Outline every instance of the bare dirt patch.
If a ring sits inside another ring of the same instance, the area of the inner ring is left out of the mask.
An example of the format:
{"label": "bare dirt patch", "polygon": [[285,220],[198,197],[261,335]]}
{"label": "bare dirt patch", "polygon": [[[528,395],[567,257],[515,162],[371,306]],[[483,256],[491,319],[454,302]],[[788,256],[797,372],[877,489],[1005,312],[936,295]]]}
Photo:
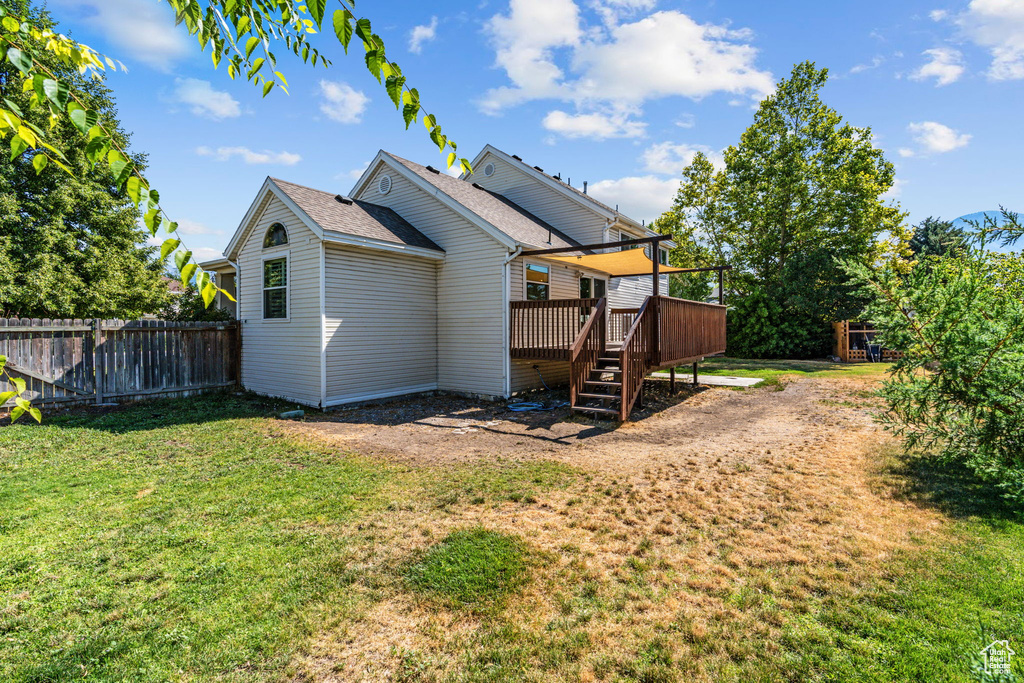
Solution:
{"label": "bare dirt patch", "polygon": [[[939,530],[939,514],[896,499],[876,482],[877,455],[886,440],[870,417],[869,380],[806,378],[778,387],[740,391],[713,389],[670,397],[655,388],[643,417],[621,427],[568,419],[566,412],[514,415],[499,406],[443,397],[333,414],[290,427],[355,450],[408,464],[443,478],[450,467],[477,463],[552,460],[568,464],[580,474],[566,485],[523,501],[454,499],[441,507],[414,492],[396,493],[396,506],[376,521],[374,540],[358,552],[366,576],[353,587],[375,601],[362,618],[317,635],[306,658],[295,661],[296,678],[314,680],[441,679],[498,673],[535,680],[583,680],[628,678],[710,680],[776,653],[782,633],[823,600],[860,591],[894,553]],[[477,525],[520,535],[543,557],[529,586],[499,611],[484,614],[441,607],[406,590],[398,568],[451,530]]]}

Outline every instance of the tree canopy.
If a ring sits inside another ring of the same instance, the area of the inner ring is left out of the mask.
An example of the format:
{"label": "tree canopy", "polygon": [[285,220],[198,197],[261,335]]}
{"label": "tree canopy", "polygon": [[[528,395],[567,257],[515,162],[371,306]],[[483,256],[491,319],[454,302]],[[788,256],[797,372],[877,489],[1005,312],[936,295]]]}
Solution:
{"label": "tree canopy", "polygon": [[[167,297],[167,287],[160,281],[162,266],[154,256],[154,249],[144,245],[147,235],[138,225],[140,215],[135,205],[117,186],[108,166],[94,166],[85,159],[85,141],[68,119],[59,119],[47,134],[64,152],[71,174],[49,166],[37,173],[31,154],[0,155],[0,314],[6,317],[75,318],[132,318],[158,310]],[[111,94],[101,80],[87,78],[44,54],[43,65],[74,88],[120,144],[127,148],[128,137],[118,122]],[[8,61],[0,64],[0,97],[26,112],[26,119],[38,127],[47,125],[44,113],[31,110],[28,93],[23,92],[18,72]],[[21,0],[0,0],[0,6],[25,12],[27,3]],[[53,28],[46,12],[34,12],[35,22]],[[144,156],[133,155],[134,162],[144,170]]]}
{"label": "tree canopy", "polygon": [[734,266],[727,281],[731,303],[729,351],[752,357],[807,357],[827,354],[830,322],[857,314],[866,302],[850,287],[837,259],[869,263],[906,256],[907,231],[903,224],[905,215],[883,198],[894,182],[894,167],[872,143],[871,129],[852,126],[819,98],[829,73],[809,61],[796,65],[791,75],[780,81],[775,92],[760,103],[751,126],[743,133],[739,142],[725,150],[725,169],[715,169],[705,155],[699,153],[683,172],[683,180],[671,211],[659,222],[683,242],[697,243],[687,248],[717,262]]}
{"label": "tree canopy", "polygon": [[963,250],[967,245],[967,235],[965,231],[954,226],[953,222],[929,216],[917,225],[909,242],[909,248],[916,257],[941,256],[954,252]]}

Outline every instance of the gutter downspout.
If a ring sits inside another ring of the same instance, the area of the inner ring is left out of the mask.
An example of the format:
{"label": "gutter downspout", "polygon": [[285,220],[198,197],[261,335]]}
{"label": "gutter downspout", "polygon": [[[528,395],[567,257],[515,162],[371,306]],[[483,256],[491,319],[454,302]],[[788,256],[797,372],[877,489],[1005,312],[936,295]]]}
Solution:
{"label": "gutter downspout", "polygon": [[522,245],[518,245],[515,250],[506,257],[503,264],[503,294],[504,298],[503,307],[503,357],[504,391],[506,399],[511,396],[511,389],[510,326],[510,263],[520,255],[523,250]]}

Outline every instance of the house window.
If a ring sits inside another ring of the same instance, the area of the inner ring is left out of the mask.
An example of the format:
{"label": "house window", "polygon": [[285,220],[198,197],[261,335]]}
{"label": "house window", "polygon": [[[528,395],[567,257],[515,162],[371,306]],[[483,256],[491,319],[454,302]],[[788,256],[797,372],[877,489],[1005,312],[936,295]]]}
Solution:
{"label": "house window", "polygon": [[526,291],[525,292],[527,300],[549,300],[549,295],[550,275],[549,268],[550,267],[526,263],[525,268]]}
{"label": "house window", "polygon": [[275,221],[269,228],[265,236],[263,246],[265,248],[269,248],[287,244],[288,242],[288,236],[285,226],[281,223]]}
{"label": "house window", "polygon": [[580,298],[601,298],[606,296],[607,292],[607,281],[603,279],[586,276],[580,277]]}
{"label": "house window", "polygon": [[263,262],[263,319],[287,319],[288,315],[287,306],[287,258],[280,258],[270,259]]}
{"label": "house window", "polygon": [[659,249],[659,264],[667,266],[669,265],[669,255],[668,250],[663,249]]}
{"label": "house window", "polygon": [[[636,239],[636,236],[620,231],[619,231],[616,239],[611,241],[622,241]],[[635,244],[631,245],[622,246],[618,249],[622,251],[640,248],[640,245]]]}

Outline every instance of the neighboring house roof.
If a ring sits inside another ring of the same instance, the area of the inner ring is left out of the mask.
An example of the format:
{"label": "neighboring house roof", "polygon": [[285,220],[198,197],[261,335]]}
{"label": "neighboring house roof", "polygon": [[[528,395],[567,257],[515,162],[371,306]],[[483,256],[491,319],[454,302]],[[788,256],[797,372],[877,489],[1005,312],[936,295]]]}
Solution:
{"label": "neighboring house roof", "polygon": [[562,247],[581,246],[578,242],[502,195],[461,179],[455,178],[444,173],[433,171],[424,166],[389,153],[384,154],[389,157],[518,243],[538,247]]}
{"label": "neighboring house roof", "polygon": [[161,280],[164,282],[168,289],[173,294],[180,294],[186,290],[179,279],[165,276],[161,276]]}
{"label": "neighboring house roof", "polygon": [[360,200],[346,199],[342,202],[336,194],[307,187],[275,178],[270,179],[303,211],[325,231],[439,251],[444,252],[441,248],[397,214],[392,209]]}

